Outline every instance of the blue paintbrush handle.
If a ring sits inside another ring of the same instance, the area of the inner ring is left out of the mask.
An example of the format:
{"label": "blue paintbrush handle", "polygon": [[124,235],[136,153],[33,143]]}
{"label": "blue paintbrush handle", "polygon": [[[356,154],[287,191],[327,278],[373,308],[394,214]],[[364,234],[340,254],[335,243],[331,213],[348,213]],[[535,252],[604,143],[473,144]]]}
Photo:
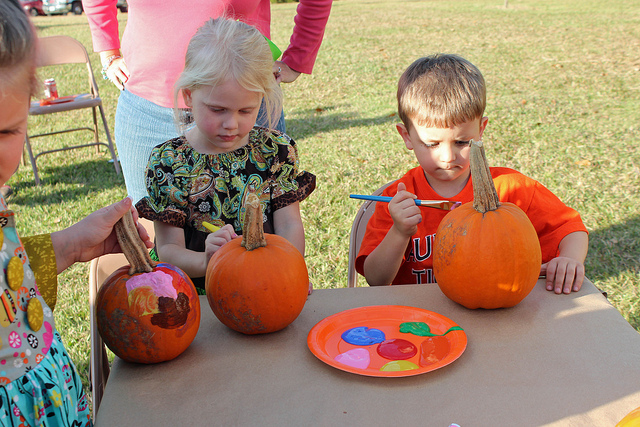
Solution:
{"label": "blue paintbrush handle", "polygon": [[350,198],[373,201],[384,202],[389,203],[392,199],[393,198],[388,196],[384,196],[362,195],[352,194],[351,193]]}
{"label": "blue paintbrush handle", "polygon": [[[444,200],[425,200],[415,199],[414,201],[416,205],[420,206],[436,208],[446,210],[451,210],[460,205],[460,202],[455,202]],[[355,194],[351,194],[350,198],[381,202],[389,203],[392,199],[392,197],[386,196],[362,195]]]}

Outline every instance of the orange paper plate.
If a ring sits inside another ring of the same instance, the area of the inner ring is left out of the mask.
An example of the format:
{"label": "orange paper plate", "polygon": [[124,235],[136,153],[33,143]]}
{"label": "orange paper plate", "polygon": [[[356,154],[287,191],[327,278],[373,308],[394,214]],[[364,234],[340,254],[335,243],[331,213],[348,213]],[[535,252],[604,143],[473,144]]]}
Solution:
{"label": "orange paper plate", "polygon": [[[416,375],[432,371],[452,363],[466,350],[467,336],[463,330],[452,330],[444,335],[445,340],[437,358],[427,356],[428,349],[426,341],[429,337],[400,332],[400,324],[407,322],[422,322],[428,325],[432,333],[440,335],[459,325],[446,317],[434,312],[414,307],[390,305],[381,305],[356,308],[344,311],[328,317],[317,323],[310,331],[307,339],[308,347],[314,355],[327,364],[341,370],[366,376],[385,377],[402,377]],[[384,332],[386,340],[400,339],[408,341],[414,345],[417,350],[415,355],[399,363],[404,364],[409,362],[415,365],[415,369],[391,371],[379,370],[390,362],[396,363],[394,359],[382,357],[378,352],[379,344],[361,345],[350,344],[342,339],[342,333],[358,327],[377,329]],[[341,357],[344,353],[351,354],[355,349],[360,356],[367,349],[370,361],[367,367],[357,367],[337,361],[335,357]]]}

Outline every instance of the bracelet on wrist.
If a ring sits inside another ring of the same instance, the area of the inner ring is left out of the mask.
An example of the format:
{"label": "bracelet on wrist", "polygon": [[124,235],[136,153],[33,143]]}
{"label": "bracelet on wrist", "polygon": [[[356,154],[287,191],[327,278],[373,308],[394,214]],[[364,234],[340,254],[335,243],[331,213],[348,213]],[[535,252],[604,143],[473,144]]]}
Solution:
{"label": "bracelet on wrist", "polygon": [[104,62],[104,64],[101,71],[101,74],[104,80],[108,80],[107,71],[112,64],[116,59],[119,59],[123,57],[120,55],[110,55]]}

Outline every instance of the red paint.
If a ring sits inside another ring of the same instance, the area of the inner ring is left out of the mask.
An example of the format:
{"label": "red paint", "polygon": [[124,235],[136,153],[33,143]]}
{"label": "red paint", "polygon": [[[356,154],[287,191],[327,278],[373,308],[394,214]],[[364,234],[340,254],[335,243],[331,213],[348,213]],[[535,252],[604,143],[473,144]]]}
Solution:
{"label": "red paint", "polygon": [[380,343],[377,349],[378,354],[382,357],[391,360],[400,360],[409,359],[417,354],[417,347],[409,341],[402,339],[390,339]]}

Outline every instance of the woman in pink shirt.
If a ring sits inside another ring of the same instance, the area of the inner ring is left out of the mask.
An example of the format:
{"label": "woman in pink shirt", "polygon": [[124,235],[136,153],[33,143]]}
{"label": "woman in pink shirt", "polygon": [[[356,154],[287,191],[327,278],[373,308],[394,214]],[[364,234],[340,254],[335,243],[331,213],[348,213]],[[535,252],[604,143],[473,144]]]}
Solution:
{"label": "woman in pink shirt", "polygon": [[[113,82],[121,91],[116,112],[115,127],[115,139],[128,193],[135,202],[147,195],[144,173],[152,148],[182,133],[174,120],[173,86],[182,69],[188,42],[202,24],[210,18],[224,15],[253,25],[265,36],[270,38],[270,0],[175,0],[168,1],[146,0],[128,0],[129,9],[126,26],[120,43],[117,17],[116,0],[83,0],[83,6],[91,28],[94,50],[100,53],[104,76]],[[310,74],[320,47],[333,0],[299,0],[290,44],[274,67],[275,78],[280,82],[289,83],[295,81],[300,73]],[[182,99],[178,99],[178,108],[185,108]],[[284,118],[277,129],[284,132]]]}

